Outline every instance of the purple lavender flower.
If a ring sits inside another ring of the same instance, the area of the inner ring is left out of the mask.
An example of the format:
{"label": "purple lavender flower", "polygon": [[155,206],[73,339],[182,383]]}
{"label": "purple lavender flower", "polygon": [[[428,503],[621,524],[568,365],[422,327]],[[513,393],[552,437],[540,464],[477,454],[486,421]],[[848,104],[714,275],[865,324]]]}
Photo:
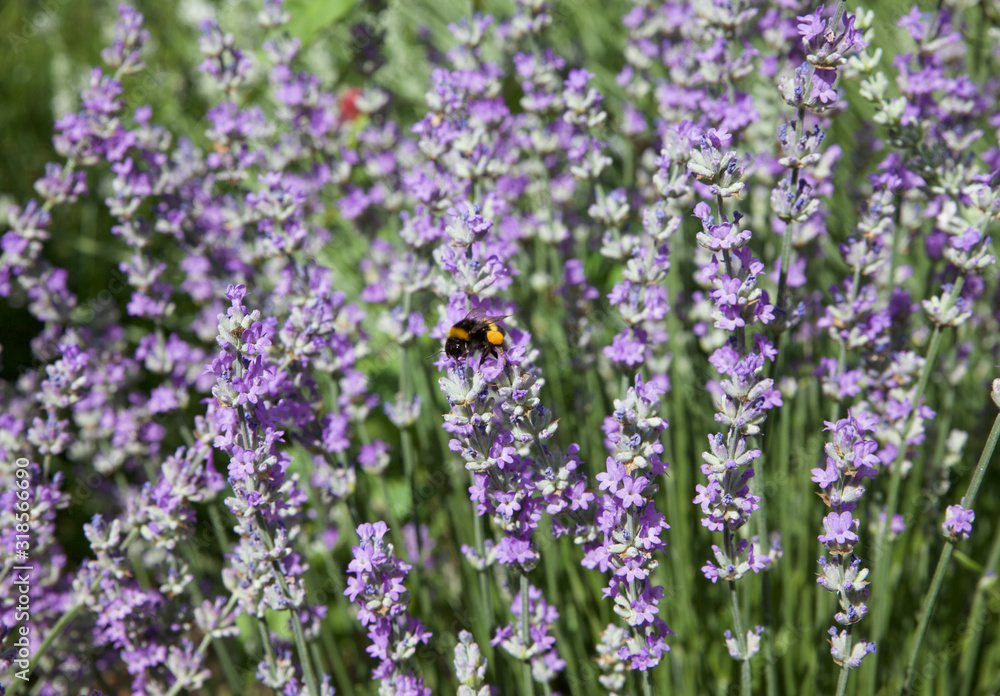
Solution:
{"label": "purple lavender flower", "polygon": [[740,641],[728,630],[724,631],[724,636],[726,645],[731,657],[735,660],[750,659],[755,656],[760,652],[761,642],[760,636],[764,633],[764,627],[757,626],[753,629],[748,629],[746,633],[745,649],[741,647]]}
{"label": "purple lavender flower", "polygon": [[627,234],[618,229],[628,216],[629,206],[623,191],[614,191],[606,197],[600,198],[588,211],[595,220],[614,226],[605,232],[601,252],[607,257],[624,261],[623,280],[617,283],[608,295],[609,302],[617,308],[626,326],[603,351],[605,356],[629,370],[639,364],[645,364],[654,371],[651,379],[665,388],[669,383],[666,375],[668,360],[661,349],[667,340],[666,317],[670,307],[663,283],[669,269],[669,240],[680,225],[679,217],[668,215],[666,206],[659,204],[643,209],[643,235]]}
{"label": "purple lavender flower", "polygon": [[720,350],[716,355],[720,370],[731,375],[720,384],[721,399],[715,420],[727,428],[727,432],[709,436],[709,450],[703,453],[702,473],[709,477],[708,485],[697,485],[698,495],[694,500],[705,514],[701,524],[714,531],[722,531],[728,536],[744,524],[759,504],[760,498],[750,492],[747,482],[755,475],[749,464],[762,455],[759,450],[749,448],[748,437],[759,432],[767,410],[780,403],[780,393],[773,389],[773,380],[760,378],[763,368],[764,358],[752,353],[744,359],[733,361],[733,356],[725,356]]}
{"label": "purple lavender flower", "polygon": [[597,475],[599,490],[605,492],[598,500],[596,522],[598,531],[603,535],[603,544],[596,541],[585,543],[586,555],[582,563],[586,567],[612,572],[605,595],[613,600],[615,612],[633,629],[618,646],[617,655],[633,669],[644,671],[656,666],[668,650],[664,637],[672,632],[657,614],[665,590],[652,584],[650,574],[658,565],[657,555],[665,549],[666,543],[660,536],[669,528],[663,515],[656,510],[652,496],[658,488],[654,480],[668,468],[658,457],[663,450],[658,438],[667,425],[658,415],[662,390],[655,385],[644,383],[640,375],[636,375],[634,386],[628,389],[624,399],[615,401],[615,414],[605,422],[608,442],[613,454],[607,459],[605,472]]}
{"label": "purple lavender flower", "polygon": [[365,523],[356,528],[361,543],[352,547],[353,559],[348,566],[348,585],[344,595],[359,606],[358,619],[362,625],[368,627],[368,636],[372,643],[366,651],[381,661],[372,673],[372,678],[381,681],[380,690],[392,694],[414,694],[418,696],[430,696],[430,689],[423,686],[423,679],[415,676],[407,664],[420,643],[427,644],[431,636],[421,622],[408,614],[409,594],[404,585],[405,578],[411,567],[395,557],[394,546],[384,540],[389,528],[381,521],[373,524]]}
{"label": "purple lavender flower", "polygon": [[[249,311],[241,302],[247,295],[245,286],[229,286],[226,295],[232,304],[225,314],[218,314],[220,352],[208,368],[218,379],[213,391],[215,401],[208,413],[218,430],[214,445],[229,457],[228,480],[234,494],[224,502],[236,519],[237,546],[229,557],[230,565],[223,570],[223,579],[244,612],[261,620],[268,609],[290,612],[301,676],[313,691],[318,688],[302,630],[300,610],[305,604],[304,575],[307,567],[293,547],[301,529],[298,523],[306,497],[298,486],[298,474],[287,475],[289,456],[277,446],[285,433],[276,427],[283,415],[277,395],[285,386],[268,356],[274,321],[262,322],[259,310]],[[283,688],[299,678],[294,663],[283,665],[280,656],[271,651],[258,666],[273,688]]]}
{"label": "purple lavender flower", "polygon": [[845,628],[838,633],[835,627],[831,627],[828,632],[830,636],[831,654],[835,663],[839,665],[853,669],[860,667],[862,661],[865,656],[876,651],[875,643],[868,641],[859,641],[851,646],[850,635]]}
{"label": "purple lavender flower", "polygon": [[831,513],[822,521],[827,533],[820,535],[819,540],[827,547],[830,553],[840,555],[851,553],[859,538],[856,532],[859,525],[858,520],[854,519],[850,512],[843,512],[839,514]]}
{"label": "purple lavender flower", "polygon": [[[868,569],[862,568],[860,559],[853,551],[860,539],[857,533],[861,523],[852,514],[865,490],[861,484],[865,478],[874,478],[879,461],[876,455],[877,443],[865,435],[876,430],[877,418],[867,413],[855,411],[836,423],[827,423],[826,430],[833,432],[832,440],[825,445],[827,460],[825,469],[812,469],[813,479],[820,485],[824,502],[833,509],[823,520],[825,533],[818,537],[832,556],[828,559],[824,556],[819,559],[821,573],[817,581],[821,587],[836,594],[841,608],[834,618],[841,625],[851,625],[858,622],[867,614],[868,584]],[[835,663],[856,668],[863,656],[874,650],[874,643],[860,641],[851,649],[849,636],[830,628],[831,642]]]}
{"label": "purple lavender flower", "polygon": [[[532,675],[535,680],[548,686],[565,667],[565,663],[559,656],[555,646],[555,637],[549,633],[553,624],[559,617],[558,610],[543,599],[541,591],[533,586],[528,585],[528,617],[523,616],[522,607],[522,596],[520,592],[516,594],[510,608],[515,622],[499,628],[491,641],[491,645],[500,646],[516,659],[530,662]],[[530,644],[525,644],[522,639],[525,632],[524,622],[528,624],[526,633],[530,636]]]}
{"label": "purple lavender flower", "polygon": [[946,511],[946,519],[942,526],[942,531],[947,538],[956,541],[961,541],[969,538],[972,531],[972,523],[975,518],[975,511],[970,509],[966,509],[960,505],[949,505]]}

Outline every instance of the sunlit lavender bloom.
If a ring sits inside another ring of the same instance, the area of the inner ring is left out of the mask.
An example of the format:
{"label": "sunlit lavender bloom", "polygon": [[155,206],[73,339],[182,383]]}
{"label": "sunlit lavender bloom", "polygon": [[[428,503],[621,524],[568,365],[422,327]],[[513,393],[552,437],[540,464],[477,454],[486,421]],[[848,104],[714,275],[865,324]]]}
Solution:
{"label": "sunlit lavender bloom", "polygon": [[[519,445],[506,419],[498,417],[494,409],[498,395],[470,366],[460,366],[454,376],[441,378],[440,383],[449,401],[453,402],[452,410],[446,420],[446,427],[458,436],[449,443],[451,449],[462,454],[467,469],[473,472],[474,479],[469,491],[478,515],[490,515],[496,525],[504,534],[495,549],[495,559],[504,564],[517,563],[523,570],[530,570],[538,563],[537,546],[532,538],[545,506],[544,500],[536,494],[536,474],[533,461],[518,452]],[[460,395],[469,385],[480,390],[465,397]],[[506,369],[520,372],[517,366],[508,363]]]}
{"label": "sunlit lavender bloom", "polygon": [[348,585],[343,594],[359,606],[358,619],[362,625],[368,627],[368,636],[372,643],[365,651],[381,661],[372,673],[372,679],[379,681],[379,696],[430,696],[431,690],[423,686],[423,679],[414,675],[408,664],[420,643],[427,644],[431,636],[420,620],[409,615],[408,608],[410,595],[403,583],[411,566],[396,558],[393,545],[384,540],[389,527],[380,521],[373,524],[365,523],[356,528],[361,543],[352,547],[353,558],[348,567]]}
{"label": "sunlit lavender bloom", "polygon": [[842,630],[838,633],[835,627],[831,627],[828,632],[830,636],[831,654],[835,663],[844,666],[854,669],[860,667],[862,661],[865,656],[876,651],[876,643],[869,641],[856,641],[848,654],[847,647],[850,643],[847,629]]}
{"label": "sunlit lavender bloom", "polygon": [[[861,559],[853,551],[860,540],[858,533],[860,522],[852,514],[865,490],[862,484],[865,478],[874,478],[879,460],[876,454],[877,442],[867,437],[866,433],[875,433],[878,419],[867,412],[849,412],[848,417],[834,423],[826,422],[826,430],[833,432],[832,440],[824,446],[827,456],[826,469],[813,468],[811,477],[822,489],[821,497],[833,510],[822,520],[825,532],[818,537],[830,554],[830,559],[824,556],[819,559],[821,572],[817,581],[823,588],[836,594],[841,610],[834,617],[840,625],[851,625],[858,622],[867,614],[868,584],[868,569],[861,567]],[[846,650],[846,635],[830,628],[832,652],[837,663],[857,667],[864,655],[874,651],[874,643],[860,641],[853,647],[850,655],[843,654]]]}
{"label": "sunlit lavender bloom", "polygon": [[[218,314],[219,352],[208,368],[217,380],[207,416],[218,430],[213,445],[228,457],[228,480],[234,495],[224,501],[235,518],[238,540],[222,573],[225,586],[236,596],[243,611],[262,620],[268,610],[289,611],[293,622],[300,622],[306,601],[304,576],[308,566],[294,547],[301,531],[300,519],[307,497],[298,485],[298,474],[288,474],[289,454],[278,446],[285,432],[276,428],[288,405],[275,397],[283,393],[283,375],[271,361],[269,351],[276,322],[241,304],[247,294],[245,286],[228,286],[226,296],[232,303],[225,314]],[[284,688],[298,679],[295,668],[309,669],[310,656],[302,654],[305,645],[299,640],[297,660],[286,667],[277,653],[265,655],[259,666],[274,688]]]}
{"label": "sunlit lavender bloom", "polygon": [[655,385],[644,383],[640,375],[636,375],[634,386],[629,388],[624,399],[615,401],[615,413],[605,423],[608,447],[613,451],[606,461],[606,471],[596,476],[603,494],[598,501],[597,528],[603,536],[603,544],[586,544],[587,554],[582,563],[586,567],[612,572],[605,595],[614,601],[614,611],[634,630],[619,646],[618,657],[628,662],[631,669],[646,670],[656,666],[669,649],[664,638],[672,632],[658,614],[664,588],[652,585],[650,574],[659,564],[658,557],[667,544],[661,537],[669,527],[654,505],[653,496],[658,489],[657,478],[666,471],[667,465],[658,458],[664,449],[658,438],[668,424],[658,415],[662,390]]}
{"label": "sunlit lavender bloom", "polygon": [[552,625],[560,616],[556,608],[545,601],[540,590],[528,585],[528,634],[530,638],[530,644],[524,645],[522,638],[523,623],[526,619],[523,615],[522,596],[519,591],[514,597],[510,609],[515,621],[499,628],[491,641],[491,645],[500,646],[517,660],[530,661],[533,679],[543,684],[550,684],[565,667],[565,662],[560,658],[555,646],[555,638],[550,632]]}
{"label": "sunlit lavender bloom", "polygon": [[[669,363],[662,348],[667,342],[666,317],[670,307],[664,283],[670,267],[668,242],[681,223],[680,217],[668,215],[666,205],[656,204],[643,209],[642,234],[630,234],[610,228],[605,234],[601,252],[612,258],[620,258],[624,262],[623,277],[608,295],[609,302],[616,307],[626,325],[602,351],[606,357],[629,368],[642,364],[654,372],[649,379],[665,389],[670,384],[666,374]],[[629,209],[626,199],[613,193],[590,207],[590,213],[596,220],[615,225],[621,225]]]}
{"label": "sunlit lavender bloom", "polygon": [[[708,477],[708,485],[696,485],[698,494],[694,500],[705,514],[701,523],[712,531],[722,531],[728,535],[745,524],[751,513],[759,507],[760,497],[751,493],[748,484],[754,473],[750,463],[761,456],[760,450],[749,448],[749,437],[759,432],[768,410],[781,403],[780,393],[773,388],[773,379],[761,379],[765,359],[754,352],[742,359],[734,360],[735,355],[719,350],[714,357],[721,372],[731,376],[721,382],[716,421],[726,427],[726,432],[715,433],[708,438],[709,450],[702,454],[703,464],[700,471]],[[761,346],[765,353],[771,350],[767,341],[760,341]],[[726,564],[740,565],[740,560],[732,557]]]}

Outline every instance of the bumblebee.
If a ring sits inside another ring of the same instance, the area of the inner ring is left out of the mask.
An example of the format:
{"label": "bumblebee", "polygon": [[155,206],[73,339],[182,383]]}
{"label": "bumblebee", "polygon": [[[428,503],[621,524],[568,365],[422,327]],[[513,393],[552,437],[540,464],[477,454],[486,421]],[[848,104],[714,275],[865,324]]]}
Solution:
{"label": "bumblebee", "polygon": [[477,352],[481,354],[480,365],[487,355],[495,355],[499,349],[502,354],[506,336],[506,332],[497,322],[506,316],[489,316],[480,307],[470,311],[465,317],[450,328],[445,345],[445,354],[457,360]]}

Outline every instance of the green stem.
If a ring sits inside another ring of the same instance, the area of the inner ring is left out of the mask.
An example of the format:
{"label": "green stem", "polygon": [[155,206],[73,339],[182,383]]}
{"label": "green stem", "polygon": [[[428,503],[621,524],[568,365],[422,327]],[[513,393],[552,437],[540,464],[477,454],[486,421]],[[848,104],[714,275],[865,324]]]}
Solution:
{"label": "green stem", "polygon": [[230,551],[227,543],[227,534],[222,517],[217,506],[213,504],[207,507],[210,521],[221,553],[223,558]]}
{"label": "green stem", "polygon": [[[850,292],[850,297],[845,305],[852,308],[859,294],[861,274],[861,265],[854,267],[853,280]],[[847,340],[841,340],[839,346],[837,364],[837,375],[843,374],[847,361]],[[828,421],[835,422],[839,419],[840,411],[840,401],[832,399],[830,403]]]}
{"label": "green stem", "polygon": [[[733,617],[733,631],[737,641],[741,655],[745,656],[747,651],[746,644],[746,634],[743,627],[741,612],[735,580],[728,580],[728,587],[731,612]],[[748,660],[742,658],[741,665],[741,696],[752,696],[752,684],[750,664]],[[727,527],[723,532],[725,536],[724,544],[727,556],[732,559],[735,555],[735,551],[733,543],[733,533]]]}
{"label": "green stem", "polygon": [[[377,480],[377,484],[380,492],[386,503],[386,512],[390,526],[395,532],[400,543],[404,540],[402,533],[402,526],[391,503],[391,499],[389,493],[385,475],[378,475],[373,477]],[[413,565],[421,564],[419,558],[411,559]],[[405,546],[400,549],[405,554]]]}
{"label": "green stem", "polygon": [[264,618],[260,617],[255,617],[254,619],[265,655],[268,665],[275,665],[275,656],[274,647],[271,641],[268,627]]}
{"label": "green stem", "polygon": [[830,25],[835,31],[839,24],[846,10],[846,0],[839,0],[838,4],[837,9],[833,18]]}
{"label": "green stem", "polygon": [[[899,692],[901,694],[910,692],[915,677],[917,660],[933,611],[938,596],[956,543],[954,539],[949,538],[942,549],[936,570],[921,609],[920,619],[906,669],[904,682]],[[983,450],[965,496],[962,500],[962,506],[968,509],[972,509],[979,489],[1000,435],[1000,414],[995,419],[986,444]]]}
{"label": "green stem", "polygon": [[308,646],[312,660],[319,674],[329,673],[318,642],[314,640],[309,642]]}
{"label": "green stem", "polygon": [[[836,696],[845,696],[847,688],[848,679],[851,671],[847,659],[845,659],[842,665],[838,680]],[[849,656],[852,649],[852,633],[853,625],[849,625],[846,630],[845,656]]]}
{"label": "green stem", "polygon": [[[937,435],[933,455],[928,461],[932,463],[931,467],[938,467],[943,460],[951,431],[951,427],[958,383],[951,381],[958,359],[956,351],[951,351],[948,355],[947,363],[944,367],[944,373],[949,381],[949,388],[944,394],[944,400],[938,412],[940,416],[936,421]],[[956,342],[961,343],[960,339],[956,336]]]}
{"label": "green stem", "polygon": [[[765,665],[765,685],[767,696],[778,696],[777,656],[773,646],[778,633],[773,602],[773,594],[770,568],[764,571],[761,581],[763,625],[765,626],[765,639],[762,646]],[[761,496],[761,504],[753,517],[754,531],[763,544],[770,544],[770,535],[767,514],[766,489],[763,462],[779,462],[773,431],[777,420],[778,412],[772,412],[764,423],[763,442],[766,447],[766,454],[758,460],[752,482],[755,492]],[[787,333],[783,332],[778,338],[779,346],[777,362],[781,362],[784,355]],[[780,365],[771,373],[780,375]],[[773,368],[777,363],[770,363]],[[783,414],[783,421],[787,420]]]}
{"label": "green stem", "polygon": [[[318,682],[314,670],[308,647],[306,643],[300,615],[294,606],[290,611],[292,621],[291,624],[293,635],[300,657],[302,671],[309,689],[310,696],[319,696],[320,692]],[[278,573],[283,592],[287,593],[287,588],[280,573]]]}
{"label": "green stem", "polygon": [[[310,696],[319,696],[320,693],[318,683],[305,639],[300,614],[294,605],[289,611],[293,638],[300,661],[302,671]],[[270,553],[274,548],[270,531],[259,512],[255,517],[256,525],[265,549]],[[278,565],[278,561],[271,561],[272,572],[285,598],[290,596],[287,580]]]}
{"label": "green stem", "polygon": [[[416,589],[415,596],[419,604],[420,612],[428,616],[431,611],[431,603],[428,584],[425,580],[425,568],[421,556],[420,536],[421,528],[419,511],[420,505],[416,498],[417,490],[415,483],[415,473],[416,465],[414,452],[412,424],[405,427],[401,432],[401,442],[405,473],[410,491],[410,507],[412,511],[414,538],[414,558],[412,563],[413,585]],[[390,519],[395,519],[384,476],[378,476],[380,485],[385,496]],[[401,541],[405,539],[400,521],[396,519],[398,537]],[[405,545],[401,545],[401,552],[406,553]],[[403,372],[407,371],[404,363]],[[404,359],[407,354],[404,348]]]}
{"label": "green stem", "polygon": [[[761,584],[763,621],[766,629],[766,642],[764,646],[764,655],[766,686],[767,696],[777,696],[778,677],[776,668],[777,658],[774,649],[774,642],[777,632],[774,613],[771,580],[769,569],[764,571]],[[762,543],[770,543],[768,538],[766,520],[760,525],[764,532],[761,536]],[[765,508],[762,504],[757,512],[758,516]]]}
{"label": "green stem", "polygon": [[[786,306],[787,278],[792,252],[793,223],[788,221],[782,239],[780,255],[781,261],[777,291],[777,302],[776,307],[779,312],[786,312]],[[799,168],[792,170],[792,190],[796,191],[799,175]],[[796,132],[803,128],[800,121],[796,126]],[[800,112],[800,119],[803,117]]]}
{"label": "green stem", "polygon": [[[44,638],[38,650],[29,662],[26,676],[30,676],[39,662],[44,656],[53,643],[61,634],[69,624],[80,612],[85,605],[81,602],[76,604],[63,614],[57,621],[50,632]],[[127,552],[128,547],[138,538],[140,532],[137,527],[131,530],[119,547],[123,552]],[[7,693],[12,696],[20,692],[22,686],[26,684],[26,680],[16,680],[10,686]],[[90,595],[97,591],[104,576],[100,576],[91,583]]]}
{"label": "green stem", "polygon": [[[419,508],[415,497],[417,489],[415,482],[416,470],[416,460],[413,434],[410,428],[413,426],[408,426],[401,431],[401,444],[403,456],[404,471],[410,491],[411,497],[411,507],[413,514],[413,522],[418,532],[420,523]],[[416,536],[417,553],[418,559],[420,554],[419,549],[419,533]],[[402,370],[406,371],[405,366]]]}
{"label": "green stem", "polygon": [[[203,653],[207,648],[209,643],[213,641],[211,634],[205,634],[202,638],[197,649],[197,653]],[[222,611],[222,615],[226,615],[235,607],[237,600],[236,595],[231,595]],[[165,696],[177,696],[185,687],[181,682],[177,682]]]}
{"label": "green stem", "polygon": [[331,660],[332,664],[333,675],[337,685],[338,693],[342,693],[346,696],[355,696],[353,679],[349,678],[345,664],[343,652],[337,645],[331,631],[324,629],[321,635],[324,648]]}
{"label": "green stem", "polygon": [[[777,683],[776,656],[773,649],[773,643],[777,633],[774,615],[770,568],[762,572],[761,583],[763,624],[765,627],[765,641],[763,647],[767,696],[777,696]],[[753,517],[754,532],[762,544],[769,545],[769,529],[766,512],[768,508],[766,497],[765,470],[764,464],[768,457],[760,457],[754,467],[753,487],[761,499],[759,507]],[[766,422],[766,432],[768,437],[777,414],[772,412]],[[769,453],[771,451],[770,442],[766,441]]]}
{"label": "green stem", "polygon": [[891,294],[892,289],[895,287],[895,278],[899,255],[898,252],[902,228],[901,219],[901,195],[897,193],[896,200],[892,239],[890,253],[890,267],[886,292]]}
{"label": "green stem", "polygon": [[[419,506],[416,497],[417,489],[415,481],[416,473],[416,454],[411,423],[407,423],[400,429],[401,443],[405,476],[409,487],[411,507],[415,533],[416,558],[413,567],[417,574],[415,585],[419,587],[426,586],[421,580],[422,568],[420,561],[420,523]],[[409,410],[413,400],[413,382],[410,367],[410,345],[406,344],[401,346],[399,381],[399,405]],[[403,295],[403,317],[408,317],[412,306],[412,294],[407,287]],[[413,275],[416,263],[415,258],[411,265],[409,277]],[[429,606],[424,603],[421,596],[424,611],[429,610]]]}
{"label": "green stem", "polygon": [[[486,568],[476,571],[479,577],[480,587],[480,605],[481,619],[485,624],[487,632],[491,632],[493,627],[492,604],[489,579]],[[477,556],[485,562],[486,557],[485,546],[484,519],[476,515],[474,505],[472,509],[473,517],[473,524]],[[470,471],[470,478],[474,481],[474,476]]]}
{"label": "green stem", "polygon": [[992,616],[987,610],[985,606],[988,590],[991,585],[987,580],[991,575],[995,576],[1000,565],[1000,534],[995,534],[994,539],[984,571],[983,575],[977,585],[965,625],[967,629],[964,644],[961,650],[961,659],[959,667],[959,672],[961,679],[960,687],[957,693],[967,694],[972,693],[975,663],[979,655],[983,631],[987,621],[983,618]]}
{"label": "green stem", "polygon": [[[885,592],[882,601],[876,603],[873,621],[873,639],[876,643],[881,640],[889,614],[892,596],[888,582],[892,553],[892,541],[887,535],[898,506],[903,464],[907,453],[907,438],[918,420],[921,402],[940,349],[943,333],[941,325],[936,325],[933,331],[928,350],[911,403],[912,409],[901,436],[898,450],[891,469],[891,477],[884,524],[879,525],[874,548],[873,560],[875,583],[877,590]],[[870,692],[874,686],[874,674],[878,660],[876,651],[869,659],[870,664],[866,692]],[[952,306],[964,284],[964,276],[958,276],[947,301],[948,306]]]}
{"label": "green stem", "polygon": [[[242,686],[236,671],[235,666],[224,641],[213,641],[212,646],[221,664],[227,681],[233,693],[238,693]],[[201,591],[198,581],[194,580],[189,586],[192,598],[199,606],[204,600],[204,595]],[[190,544],[184,546],[184,552],[190,563],[192,568],[198,567],[199,554]]]}
{"label": "green stem", "polygon": [[[521,605],[521,638],[524,650],[527,651],[530,645],[530,626],[529,585],[526,573],[521,572],[520,577]],[[525,658],[522,664],[522,674],[523,688],[525,696],[534,696],[534,685],[532,676],[530,659]]]}

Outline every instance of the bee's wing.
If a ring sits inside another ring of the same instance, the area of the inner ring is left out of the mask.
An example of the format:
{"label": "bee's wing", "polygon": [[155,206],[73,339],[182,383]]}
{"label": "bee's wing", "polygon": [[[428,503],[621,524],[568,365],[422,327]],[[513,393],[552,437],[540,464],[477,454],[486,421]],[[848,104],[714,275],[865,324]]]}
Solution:
{"label": "bee's wing", "polygon": [[497,322],[512,315],[490,315],[487,311],[480,307],[478,308],[474,308],[466,315],[466,319],[471,319],[478,322]]}

